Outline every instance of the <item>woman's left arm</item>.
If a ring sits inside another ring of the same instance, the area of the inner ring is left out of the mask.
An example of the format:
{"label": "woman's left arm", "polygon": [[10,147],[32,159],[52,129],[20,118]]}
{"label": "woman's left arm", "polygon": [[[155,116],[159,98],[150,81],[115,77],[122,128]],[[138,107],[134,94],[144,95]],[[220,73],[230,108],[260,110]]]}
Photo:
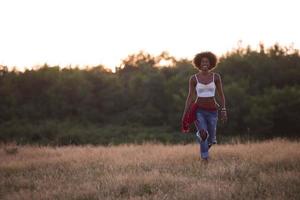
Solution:
{"label": "woman's left arm", "polygon": [[224,123],[227,119],[227,113],[225,103],[225,98],[224,94],[223,89],[221,78],[221,76],[219,74],[215,73],[215,82],[218,95],[219,96],[221,100],[220,105],[221,103],[221,119]]}

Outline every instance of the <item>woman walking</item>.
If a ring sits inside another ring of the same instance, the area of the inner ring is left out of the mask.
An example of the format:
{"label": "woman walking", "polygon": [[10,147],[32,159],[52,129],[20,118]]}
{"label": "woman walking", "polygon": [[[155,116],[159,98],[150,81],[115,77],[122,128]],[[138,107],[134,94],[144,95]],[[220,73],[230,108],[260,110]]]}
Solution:
{"label": "woman walking", "polygon": [[[222,86],[221,78],[219,74],[212,72],[215,67],[217,63],[217,58],[213,53],[209,52],[203,52],[196,55],[193,60],[194,65],[199,71],[198,73],[191,76],[189,80],[189,90],[182,119],[183,123],[183,132],[189,132],[187,121],[194,122],[197,129],[196,136],[197,141],[200,145],[200,156],[203,160],[207,161],[209,156],[208,150],[212,145],[217,143],[216,136],[216,129],[218,117],[218,107],[221,111],[221,121],[225,122],[227,119],[227,114],[225,104],[225,99],[223,91]],[[221,101],[220,105],[216,102],[215,97],[215,90],[219,96]]]}

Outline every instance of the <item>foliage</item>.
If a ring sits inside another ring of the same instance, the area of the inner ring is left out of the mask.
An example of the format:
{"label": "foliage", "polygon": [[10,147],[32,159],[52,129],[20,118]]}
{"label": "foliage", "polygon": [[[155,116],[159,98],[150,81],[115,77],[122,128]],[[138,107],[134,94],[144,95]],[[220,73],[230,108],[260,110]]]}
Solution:
{"label": "foliage", "polygon": [[[125,59],[121,67],[116,68],[116,72],[111,72],[101,65],[91,68],[83,69],[44,65],[37,69],[20,72],[16,70],[9,71],[6,66],[0,66],[0,141],[11,141],[16,140],[23,143],[62,144],[68,144],[97,143],[102,144],[156,140],[164,142],[181,142],[187,139],[179,133],[181,122],[181,117],[188,90],[188,81],[190,76],[197,72],[196,68],[192,66],[191,61],[186,59],[176,59],[165,52],[155,57],[144,52],[140,52]],[[298,50],[291,48],[281,47],[277,44],[267,49],[261,44],[259,51],[240,48],[221,57],[216,72],[220,73],[223,82],[229,119],[226,125],[219,124],[218,135],[250,135],[254,137],[269,136],[297,136],[300,131],[299,121],[300,99],[300,58]],[[131,126],[139,127],[138,131],[132,131]],[[168,63],[165,67],[162,63]]]}

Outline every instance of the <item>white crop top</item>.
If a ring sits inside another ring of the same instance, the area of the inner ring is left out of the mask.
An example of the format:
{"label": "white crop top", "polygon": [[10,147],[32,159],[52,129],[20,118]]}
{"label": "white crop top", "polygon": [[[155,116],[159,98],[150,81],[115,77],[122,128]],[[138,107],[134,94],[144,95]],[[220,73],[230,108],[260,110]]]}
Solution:
{"label": "white crop top", "polygon": [[196,88],[197,96],[200,97],[214,97],[215,95],[215,90],[216,86],[214,80],[214,72],[213,74],[213,78],[212,82],[211,82],[207,84],[200,83],[196,75],[195,76],[197,81]]}

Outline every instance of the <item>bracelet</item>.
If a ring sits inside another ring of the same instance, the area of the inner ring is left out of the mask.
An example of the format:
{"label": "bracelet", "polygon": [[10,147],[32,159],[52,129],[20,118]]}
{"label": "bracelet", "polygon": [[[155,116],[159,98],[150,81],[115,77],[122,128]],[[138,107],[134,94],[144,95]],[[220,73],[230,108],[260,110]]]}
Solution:
{"label": "bracelet", "polygon": [[221,111],[226,111],[226,108],[222,108]]}

